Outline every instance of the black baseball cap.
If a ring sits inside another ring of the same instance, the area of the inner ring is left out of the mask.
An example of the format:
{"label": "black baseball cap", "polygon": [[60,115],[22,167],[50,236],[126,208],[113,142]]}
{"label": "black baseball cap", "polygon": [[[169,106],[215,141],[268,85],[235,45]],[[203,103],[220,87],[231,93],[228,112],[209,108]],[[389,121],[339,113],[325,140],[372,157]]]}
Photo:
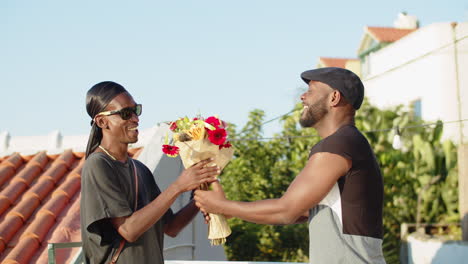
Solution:
{"label": "black baseball cap", "polygon": [[332,88],[338,90],[353,107],[355,110],[359,109],[362,103],[364,96],[364,87],[359,77],[354,73],[348,70],[342,68],[334,67],[325,67],[306,71],[301,74],[301,77],[308,85],[310,81],[318,81],[324,83],[328,85]]}

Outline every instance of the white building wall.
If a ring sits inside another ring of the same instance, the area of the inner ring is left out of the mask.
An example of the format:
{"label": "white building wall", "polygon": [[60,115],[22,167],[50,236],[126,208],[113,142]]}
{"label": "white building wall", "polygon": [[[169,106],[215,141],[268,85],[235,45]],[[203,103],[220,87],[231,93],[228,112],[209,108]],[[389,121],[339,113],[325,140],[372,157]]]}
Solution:
{"label": "white building wall", "polygon": [[442,241],[435,239],[427,239],[423,240],[416,237],[411,234],[408,238],[408,255],[407,264],[433,264],[437,263],[444,264],[462,264],[467,263],[468,257],[468,243],[464,241]]}
{"label": "white building wall", "polygon": [[[421,99],[422,105],[422,118],[426,121],[451,121],[468,118],[468,111],[467,100],[458,100],[456,70],[455,49],[453,44],[454,34],[451,23],[436,23],[420,29],[410,34],[396,42],[376,52],[369,55],[370,71],[368,75],[363,78],[366,94],[372,104],[385,108],[391,106],[400,104],[409,105],[413,100]],[[468,48],[468,39],[466,38],[457,44],[459,85],[462,97],[466,98],[468,87],[468,76],[459,77],[468,70],[468,56],[466,52]],[[459,142],[459,123],[457,124],[447,124],[444,129],[444,138],[449,138]],[[461,23],[456,26],[457,38],[462,38],[468,36],[468,23]],[[463,111],[459,116],[459,102],[462,103]],[[466,142],[468,133],[464,133]]]}
{"label": "white building wall", "polygon": [[[24,136],[20,136],[10,135],[8,131],[0,131],[0,157],[10,155],[15,152],[18,152],[22,155],[32,155],[42,151],[47,151],[48,154],[55,154],[60,153],[67,149],[71,149],[75,152],[85,152],[87,144],[89,138],[89,134],[77,135],[68,135],[62,136],[59,130],[55,130],[46,135]],[[140,131],[138,142],[129,146],[132,147],[141,147],[147,145],[152,138],[152,136],[158,128],[158,126],[154,126],[154,127],[146,129]]]}

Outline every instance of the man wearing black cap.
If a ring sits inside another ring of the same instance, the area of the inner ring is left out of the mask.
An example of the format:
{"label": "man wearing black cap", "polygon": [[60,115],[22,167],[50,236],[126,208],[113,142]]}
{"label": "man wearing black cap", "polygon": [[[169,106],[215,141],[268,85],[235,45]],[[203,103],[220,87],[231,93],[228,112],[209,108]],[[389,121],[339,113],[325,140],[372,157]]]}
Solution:
{"label": "man wearing black cap", "polygon": [[299,123],[304,127],[314,127],[322,139],[311,149],[308,162],[281,198],[251,202],[227,201],[218,182],[212,184],[214,191],[196,191],[195,198],[197,205],[205,212],[224,214],[240,218],[247,221],[263,224],[289,224],[302,222],[308,219],[310,240],[309,257],[311,263],[385,263],[382,251],[383,232],[382,227],[383,183],[380,169],[374,154],[367,140],[354,125],[355,111],[360,108],[364,95],[364,88],[360,78],[350,71],[340,68],[329,67],[302,72],[301,77],[310,87],[301,97],[304,108]]}

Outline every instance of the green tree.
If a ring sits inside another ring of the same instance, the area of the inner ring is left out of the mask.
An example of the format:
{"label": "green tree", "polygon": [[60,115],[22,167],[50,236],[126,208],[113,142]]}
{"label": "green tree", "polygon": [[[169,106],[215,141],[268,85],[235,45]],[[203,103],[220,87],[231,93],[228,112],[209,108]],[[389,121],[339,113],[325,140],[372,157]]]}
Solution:
{"label": "green tree", "polygon": [[[306,161],[309,147],[318,141],[318,137],[314,138],[304,138],[300,140],[286,140],[282,139],[256,140],[262,136],[261,124],[264,117],[264,112],[260,110],[255,110],[250,113],[249,121],[239,133],[231,129],[230,136],[237,139],[234,143],[236,149],[235,157],[224,171],[222,178],[223,186],[229,199],[247,201],[276,198],[282,195],[290,183],[299,172]],[[229,221],[233,231],[226,245],[226,252],[230,260],[275,261],[307,261],[308,244],[307,225],[278,226],[260,225],[245,222],[235,218]],[[292,117],[284,118],[284,130],[279,136],[287,134],[297,136],[309,135],[310,131],[298,129],[297,122],[298,112]]]}
{"label": "green tree", "polygon": [[[400,224],[404,222],[458,222],[457,197],[456,147],[450,142],[441,142],[442,124],[438,123],[435,127],[426,125],[420,120],[413,118],[412,113],[400,106],[382,111],[365,101],[356,117],[356,126],[365,133],[380,163],[384,179],[385,198],[384,203],[384,253],[388,263],[399,263],[398,259],[400,245],[399,234]],[[300,128],[298,124],[300,110],[282,118],[283,130],[272,139],[262,140],[262,123],[264,119],[264,111],[254,110],[249,115],[249,122],[239,131],[233,126],[229,131],[235,147],[235,157],[223,172],[222,183],[229,199],[243,201],[277,198],[281,196],[306,163],[310,148],[320,140],[313,129]],[[228,239],[225,248],[229,260],[269,261],[289,261],[308,262],[308,230],[306,224],[282,226],[258,225],[233,218],[229,220],[233,233]],[[387,129],[400,126],[404,145],[402,150],[393,149],[391,144],[395,131]],[[300,109],[300,104],[295,109]]]}

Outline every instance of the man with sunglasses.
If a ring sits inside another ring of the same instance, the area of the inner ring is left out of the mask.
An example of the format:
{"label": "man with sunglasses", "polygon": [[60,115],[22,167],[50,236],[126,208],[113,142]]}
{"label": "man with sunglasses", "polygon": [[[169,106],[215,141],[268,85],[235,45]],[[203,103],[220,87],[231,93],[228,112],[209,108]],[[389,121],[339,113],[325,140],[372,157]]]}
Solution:
{"label": "man with sunglasses", "polygon": [[82,172],[81,211],[81,230],[85,263],[163,263],[163,240],[164,234],[174,237],[190,222],[199,211],[192,201],[178,212],[173,213],[170,207],[181,193],[193,190],[203,183],[215,181],[220,172],[218,167],[205,167],[209,160],[203,161],[186,170],[165,190],[161,192],[154,180],[153,175],[143,163],[128,157],[128,144],[137,142],[139,118],[143,109],[122,86],[114,82],[102,82],[93,86],[87,93],[87,111],[91,118],[92,128],[86,152],[86,160]]}

